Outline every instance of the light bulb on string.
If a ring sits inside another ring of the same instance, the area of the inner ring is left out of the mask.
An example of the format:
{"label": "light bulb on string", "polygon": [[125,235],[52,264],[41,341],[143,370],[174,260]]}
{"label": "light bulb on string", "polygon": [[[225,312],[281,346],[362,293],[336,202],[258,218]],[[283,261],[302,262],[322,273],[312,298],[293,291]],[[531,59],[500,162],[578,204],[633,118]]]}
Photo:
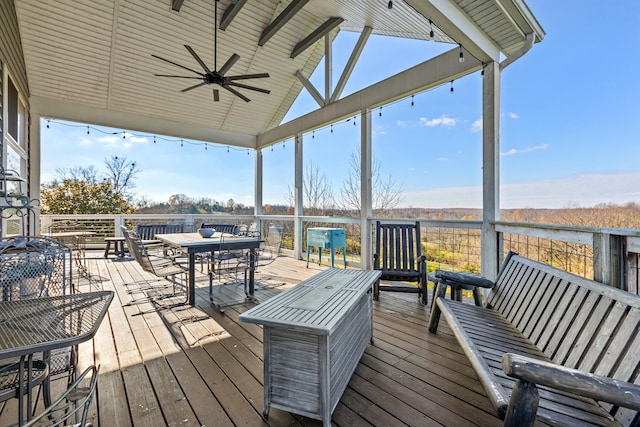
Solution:
{"label": "light bulb on string", "polygon": [[207,143],[205,143],[205,150],[208,150]]}
{"label": "light bulb on string", "polygon": [[412,93],[411,98],[411,107],[414,107],[415,103],[414,102],[414,96]]}
{"label": "light bulb on string", "polygon": [[460,48],[459,57],[459,62],[462,63],[464,62],[465,58],[464,59],[464,54],[462,48],[462,46],[463,45],[459,44],[459,50]]}
{"label": "light bulb on string", "polygon": [[483,62],[482,61],[481,77],[484,78],[485,72],[485,68],[486,64]]}
{"label": "light bulb on string", "polygon": [[391,0],[389,0],[387,4],[387,11],[390,12],[392,11],[393,5],[393,1]]}
{"label": "light bulb on string", "polygon": [[181,138],[180,142],[181,140],[181,145],[179,146],[183,147],[183,141]]}
{"label": "light bulb on string", "polygon": [[48,130],[50,128],[50,124],[49,126],[50,120],[47,120],[47,126],[46,126]]}
{"label": "light bulb on string", "polygon": [[316,138],[315,137],[315,131],[316,130],[312,131],[312,139]]}
{"label": "light bulb on string", "polygon": [[333,133],[333,124],[331,124],[330,129],[331,133]]}
{"label": "light bulb on string", "polygon": [[87,132],[86,132],[88,136],[90,133],[90,129],[88,125],[87,127]]}
{"label": "light bulb on string", "polygon": [[156,137],[154,134],[154,144],[156,144]]}
{"label": "light bulb on string", "polygon": [[454,91],[453,82],[455,81],[451,80],[450,83],[451,84],[450,91],[452,94]]}
{"label": "light bulb on string", "polygon": [[379,110],[379,117],[383,116],[382,115],[382,107],[380,107]]}
{"label": "light bulb on string", "polygon": [[229,146],[227,146],[227,153],[229,153]]}
{"label": "light bulb on string", "polygon": [[433,28],[433,23],[431,19],[429,19],[430,31],[430,38],[432,38],[433,39],[435,34]]}

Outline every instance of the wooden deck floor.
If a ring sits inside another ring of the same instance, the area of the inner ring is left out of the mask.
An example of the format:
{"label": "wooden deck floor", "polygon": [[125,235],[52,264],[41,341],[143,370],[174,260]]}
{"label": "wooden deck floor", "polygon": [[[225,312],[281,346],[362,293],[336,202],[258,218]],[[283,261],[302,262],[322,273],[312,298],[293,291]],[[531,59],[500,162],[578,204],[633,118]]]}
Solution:
{"label": "wooden deck floor", "polygon": [[[262,331],[260,326],[238,322],[238,315],[251,308],[252,304],[232,306],[222,314],[209,303],[207,276],[199,274],[197,278],[197,307],[180,306],[170,309],[165,307],[176,300],[169,298],[150,303],[148,296],[162,297],[159,291],[142,291],[143,287],[155,284],[132,258],[102,258],[100,252],[89,253],[89,265],[94,284],[116,291],[116,296],[94,340],[80,346],[80,368],[93,364],[100,365],[96,403],[91,410],[90,419],[95,426],[320,426],[320,422],[272,408],[267,419],[263,419]],[[436,336],[427,332],[428,308],[419,304],[416,294],[382,293],[379,302],[374,302],[374,343],[368,346],[341,400],[333,414],[332,423],[337,426],[431,426],[501,425],[464,355],[444,321]],[[285,290],[325,268],[311,264],[307,270],[304,262],[283,257],[259,271],[257,297],[263,300]],[[241,285],[215,283],[215,295],[228,301],[242,298]],[[5,425],[11,410],[10,406],[0,417],[0,425]],[[84,289],[88,286],[86,281],[81,281]],[[129,304],[136,298],[140,303]]]}

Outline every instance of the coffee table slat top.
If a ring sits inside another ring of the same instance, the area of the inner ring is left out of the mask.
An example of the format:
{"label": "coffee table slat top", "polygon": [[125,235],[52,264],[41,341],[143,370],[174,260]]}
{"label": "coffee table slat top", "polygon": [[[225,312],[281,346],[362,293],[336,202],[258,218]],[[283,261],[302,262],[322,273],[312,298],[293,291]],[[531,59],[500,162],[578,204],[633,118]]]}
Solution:
{"label": "coffee table slat top", "polygon": [[280,327],[323,335],[330,335],[342,318],[345,311],[349,310],[357,299],[364,293],[370,291],[372,284],[380,277],[381,271],[365,270],[347,270],[330,268],[301,283],[295,287],[283,293],[278,295],[240,315],[239,319],[244,322]]}

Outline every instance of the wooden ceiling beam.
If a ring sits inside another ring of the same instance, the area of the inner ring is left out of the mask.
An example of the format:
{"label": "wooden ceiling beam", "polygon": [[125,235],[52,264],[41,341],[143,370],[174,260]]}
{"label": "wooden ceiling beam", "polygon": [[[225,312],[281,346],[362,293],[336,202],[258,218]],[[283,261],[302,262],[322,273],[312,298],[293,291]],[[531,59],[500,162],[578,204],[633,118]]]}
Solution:
{"label": "wooden ceiling beam", "polygon": [[309,0],[293,0],[264,30],[257,45],[262,46],[274,35],[298,12],[304,7]]}
{"label": "wooden ceiling beam", "polygon": [[337,26],[341,24],[345,20],[340,17],[331,17],[310,34],[297,44],[294,48],[291,53],[290,58],[294,58],[332,30]]}
{"label": "wooden ceiling beam", "polygon": [[174,11],[179,12],[184,0],[171,0],[171,9]]}
{"label": "wooden ceiling beam", "polygon": [[232,1],[223,14],[220,22],[219,29],[224,31],[228,27],[240,10],[245,4],[248,0],[239,0],[235,1]]}

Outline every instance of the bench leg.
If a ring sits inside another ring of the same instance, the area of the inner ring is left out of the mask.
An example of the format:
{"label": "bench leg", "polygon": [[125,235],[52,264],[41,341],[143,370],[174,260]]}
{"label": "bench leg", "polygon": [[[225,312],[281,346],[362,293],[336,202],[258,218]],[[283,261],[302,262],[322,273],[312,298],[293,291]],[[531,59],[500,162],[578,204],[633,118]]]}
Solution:
{"label": "bench leg", "polygon": [[108,258],[108,254],[110,250],[111,243],[110,241],[106,241],[106,245],[104,253],[104,258]]}
{"label": "bench leg", "polygon": [[436,334],[441,314],[441,311],[437,304],[437,298],[445,298],[446,292],[447,284],[442,282],[443,281],[438,281],[432,302],[431,309],[429,325],[429,331]]}
{"label": "bench leg", "polygon": [[509,404],[504,420],[503,427],[532,427],[535,423],[537,410],[539,402],[539,396],[537,388],[535,384],[519,380],[515,384],[512,392]]}

